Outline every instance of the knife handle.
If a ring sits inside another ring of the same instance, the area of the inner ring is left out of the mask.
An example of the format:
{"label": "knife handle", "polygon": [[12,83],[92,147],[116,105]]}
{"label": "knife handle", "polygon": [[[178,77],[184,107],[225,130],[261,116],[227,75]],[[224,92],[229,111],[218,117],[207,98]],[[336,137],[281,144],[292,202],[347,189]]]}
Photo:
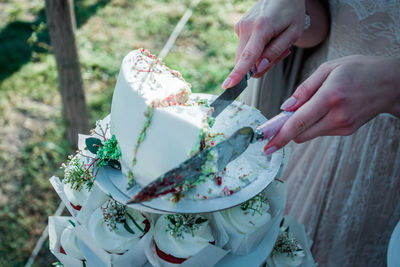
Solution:
{"label": "knife handle", "polygon": [[258,127],[255,131],[255,139],[258,141],[266,140],[267,139],[271,139],[282,127],[286,122],[294,113],[295,112],[291,112],[283,111],[263,124]]}

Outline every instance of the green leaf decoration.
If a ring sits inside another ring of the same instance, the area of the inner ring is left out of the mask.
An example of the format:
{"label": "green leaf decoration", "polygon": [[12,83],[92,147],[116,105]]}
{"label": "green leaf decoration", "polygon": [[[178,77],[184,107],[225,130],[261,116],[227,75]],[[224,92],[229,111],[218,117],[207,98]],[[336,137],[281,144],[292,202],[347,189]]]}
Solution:
{"label": "green leaf decoration", "polygon": [[85,139],[86,146],[89,151],[94,154],[97,154],[98,149],[103,146],[102,141],[100,139],[92,137]]}
{"label": "green leaf decoration", "polygon": [[280,223],[280,229],[284,224],[284,219],[283,217]]}
{"label": "green leaf decoration", "polygon": [[200,217],[196,219],[195,223],[197,224],[201,224],[208,221],[206,220],[208,219]]}
{"label": "green leaf decoration", "polygon": [[74,227],[76,227],[76,225],[72,220],[68,220],[69,223]]}
{"label": "green leaf decoration", "polygon": [[130,227],[126,221],[124,224],[124,227],[129,233],[134,234],[136,233],[130,228]]}
{"label": "green leaf decoration", "polygon": [[[78,191],[82,190],[84,184],[89,191],[90,191],[94,183],[95,178],[93,174],[93,167],[92,169],[88,166],[76,156],[69,155],[67,163],[62,164],[62,169],[64,169],[64,176],[63,183],[69,183],[73,189]],[[92,165],[96,162],[92,161]]]}
{"label": "green leaf decoration", "polygon": [[132,221],[139,230],[143,233],[145,232],[144,229],[142,229],[133,217],[127,212],[126,214]]}
{"label": "green leaf decoration", "polygon": [[86,260],[82,260],[82,266],[85,267],[86,267]]}
{"label": "green leaf decoration", "polygon": [[213,126],[215,122],[215,118],[211,117],[207,117],[207,121],[210,128],[212,128],[212,126]]}
{"label": "green leaf decoration", "polygon": [[112,159],[108,161],[107,164],[111,167],[118,170],[121,170],[121,166],[119,161]]}

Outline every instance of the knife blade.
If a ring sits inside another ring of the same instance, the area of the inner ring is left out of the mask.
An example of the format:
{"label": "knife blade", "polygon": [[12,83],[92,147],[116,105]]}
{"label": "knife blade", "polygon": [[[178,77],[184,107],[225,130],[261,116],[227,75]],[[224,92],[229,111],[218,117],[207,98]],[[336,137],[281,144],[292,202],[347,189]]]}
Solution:
{"label": "knife blade", "polygon": [[[189,185],[197,181],[201,175],[208,175],[220,171],[231,161],[240,156],[255,139],[253,129],[250,127],[243,127],[237,131],[228,138],[216,145],[208,149],[202,151],[182,163],[176,168],[169,171],[146,186],[129,200],[128,204],[141,202],[150,200],[159,196],[176,191],[180,186]],[[208,174],[206,169],[212,170]]]}
{"label": "knife blade", "polygon": [[247,82],[253,74],[254,73],[250,70],[242,79],[239,83],[232,87],[227,89],[212,102],[210,106],[214,108],[214,112],[210,115],[215,118],[228,106],[238,97],[247,86]]}
{"label": "knife blade", "polygon": [[[127,204],[137,203],[151,200],[165,194],[177,192],[179,188],[185,185],[195,183],[202,175],[206,176],[222,170],[227,164],[241,155],[251,143],[272,138],[280,129],[288,119],[292,116],[294,112],[283,112],[269,120],[254,130],[250,127],[244,127],[238,130],[228,138],[212,147],[204,150],[180,164],[177,168],[172,169],[143,188],[129,200]],[[212,171],[206,169],[211,167]]]}

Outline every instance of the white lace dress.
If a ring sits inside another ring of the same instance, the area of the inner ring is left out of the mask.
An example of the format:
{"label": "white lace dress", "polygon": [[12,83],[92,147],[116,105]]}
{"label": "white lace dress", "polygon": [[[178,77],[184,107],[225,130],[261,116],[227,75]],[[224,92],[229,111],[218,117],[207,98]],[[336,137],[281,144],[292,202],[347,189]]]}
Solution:
{"label": "white lace dress", "polygon": [[[386,253],[390,235],[400,217],[400,119],[387,115],[380,115],[362,127],[353,136],[341,137],[321,137],[302,144],[291,144],[292,156],[284,176],[288,184],[288,201],[287,212],[306,225],[309,235],[314,241],[312,252],[320,266],[386,266]],[[357,1],[353,0],[334,0],[329,2],[331,17],[331,29],[329,38],[307,61],[302,70],[302,77],[306,77],[322,63],[329,60],[353,54],[374,55],[393,57],[400,57],[400,0]],[[256,99],[253,92],[253,96],[247,96],[248,103],[254,103],[262,109],[262,103]],[[262,80],[253,84],[255,91],[266,90]]]}

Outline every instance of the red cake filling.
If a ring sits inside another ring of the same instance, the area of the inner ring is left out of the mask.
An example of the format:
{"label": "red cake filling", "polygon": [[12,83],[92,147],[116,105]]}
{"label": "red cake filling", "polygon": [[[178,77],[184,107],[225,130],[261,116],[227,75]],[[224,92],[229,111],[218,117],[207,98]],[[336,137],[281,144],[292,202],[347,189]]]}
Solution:
{"label": "red cake filling", "polygon": [[65,251],[61,245],[60,246],[60,253],[67,255]]}
{"label": "red cake filling", "polygon": [[77,205],[75,206],[74,204],[70,202],[70,205],[76,210],[80,211],[82,207],[83,206]]}
{"label": "red cake filling", "polygon": [[[170,263],[176,264],[180,264],[187,260],[187,258],[179,258],[169,254],[167,254],[158,248],[157,244],[155,243],[156,252],[159,257],[164,260]],[[215,245],[215,241],[211,242],[209,242],[210,244]]]}
{"label": "red cake filling", "polygon": [[150,227],[150,223],[148,219],[145,219],[143,222],[145,225],[144,233],[143,234],[140,238],[141,238],[149,231]]}
{"label": "red cake filling", "polygon": [[176,264],[180,264],[184,262],[188,258],[179,258],[169,254],[167,254],[162,251],[158,248],[157,244],[155,244],[156,252],[159,257],[164,260],[170,263]]}

